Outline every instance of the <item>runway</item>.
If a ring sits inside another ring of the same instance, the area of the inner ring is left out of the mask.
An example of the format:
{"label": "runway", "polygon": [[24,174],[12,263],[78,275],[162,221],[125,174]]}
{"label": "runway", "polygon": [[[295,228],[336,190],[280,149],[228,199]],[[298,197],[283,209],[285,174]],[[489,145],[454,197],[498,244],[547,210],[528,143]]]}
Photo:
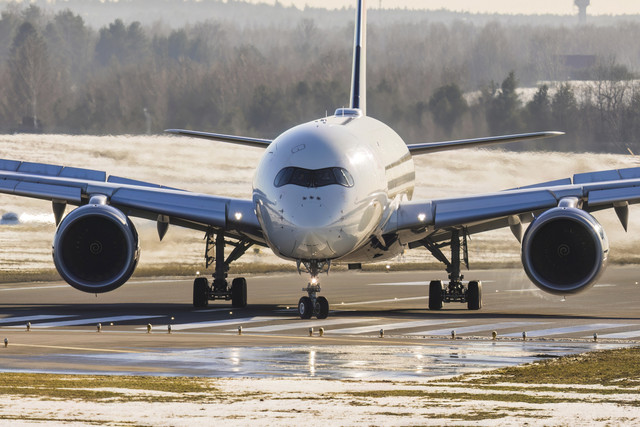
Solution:
{"label": "runway", "polygon": [[[593,289],[565,299],[543,293],[532,285],[521,270],[491,270],[466,272],[466,278],[483,280],[484,306],[480,311],[468,311],[465,304],[449,303],[440,311],[427,311],[428,280],[444,278],[441,272],[336,272],[322,278],[322,294],[328,298],[332,308],[327,320],[300,320],[295,309],[306,277],[295,274],[248,276],[249,307],[234,310],[228,302],[217,302],[202,310],[191,306],[192,278],[135,279],[112,293],[92,295],[79,292],[61,282],[0,284],[0,339],[8,338],[8,348],[0,348],[0,370],[35,370],[53,372],[117,372],[180,375],[235,376],[309,375],[312,358],[313,375],[336,377],[437,376],[526,362],[537,358],[633,344],[640,338],[640,289],[637,267],[611,267]],[[31,323],[31,332],[26,331],[27,322]],[[490,339],[495,330],[498,339]]]}

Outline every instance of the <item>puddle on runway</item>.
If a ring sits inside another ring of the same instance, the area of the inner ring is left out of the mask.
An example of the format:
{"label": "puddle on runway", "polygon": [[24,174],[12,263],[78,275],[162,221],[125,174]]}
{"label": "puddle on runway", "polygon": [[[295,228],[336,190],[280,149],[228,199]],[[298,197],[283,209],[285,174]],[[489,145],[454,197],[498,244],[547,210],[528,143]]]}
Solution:
{"label": "puddle on runway", "polygon": [[[480,342],[468,341],[452,343],[441,342],[426,346],[296,346],[268,347],[241,347],[156,351],[145,353],[95,354],[55,354],[26,358],[37,366],[53,363],[58,369],[45,372],[87,374],[96,374],[91,368],[97,365],[105,367],[103,373],[116,374],[139,374],[150,375],[220,377],[312,377],[332,379],[413,379],[435,377],[454,376],[459,374],[522,364],[546,358],[624,346],[620,344],[536,342]],[[68,369],[60,368],[60,364],[68,365]],[[33,371],[43,372],[40,368]]]}

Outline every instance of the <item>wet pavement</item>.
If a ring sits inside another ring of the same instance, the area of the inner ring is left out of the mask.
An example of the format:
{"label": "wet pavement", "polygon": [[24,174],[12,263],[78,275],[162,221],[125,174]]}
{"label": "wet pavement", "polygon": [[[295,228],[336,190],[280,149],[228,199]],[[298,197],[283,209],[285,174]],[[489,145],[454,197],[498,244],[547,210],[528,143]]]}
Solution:
{"label": "wet pavement", "polygon": [[[517,365],[543,359],[597,350],[621,347],[626,344],[537,342],[515,342],[458,341],[454,342],[433,342],[427,345],[406,346],[342,345],[331,345],[256,347],[229,347],[141,351],[128,353],[57,353],[34,356],[23,356],[20,362],[35,366],[49,366],[47,369],[28,369],[32,371],[57,373],[96,374],[95,366],[101,366],[100,374],[144,374],[170,376],[235,377],[313,377],[331,379],[401,379],[405,380],[455,376],[460,374]],[[20,371],[24,370],[8,368],[5,364],[4,371]]]}

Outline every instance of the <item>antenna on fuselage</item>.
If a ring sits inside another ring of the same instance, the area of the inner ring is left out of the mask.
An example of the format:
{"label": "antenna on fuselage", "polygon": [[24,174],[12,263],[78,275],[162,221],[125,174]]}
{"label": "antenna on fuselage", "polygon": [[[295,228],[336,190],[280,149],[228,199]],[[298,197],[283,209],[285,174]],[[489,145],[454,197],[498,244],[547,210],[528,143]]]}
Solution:
{"label": "antenna on fuselage", "polygon": [[366,11],[365,0],[358,0],[356,11],[356,15],[354,41],[353,62],[351,89],[351,101],[350,108],[360,109],[363,115],[366,115]]}

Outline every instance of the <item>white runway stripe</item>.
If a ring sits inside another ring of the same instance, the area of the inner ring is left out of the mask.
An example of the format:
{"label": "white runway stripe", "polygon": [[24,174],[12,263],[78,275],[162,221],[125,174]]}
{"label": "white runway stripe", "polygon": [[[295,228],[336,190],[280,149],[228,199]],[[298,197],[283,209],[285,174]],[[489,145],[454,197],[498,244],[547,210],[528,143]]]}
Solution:
{"label": "white runway stripe", "polygon": [[431,319],[431,320],[414,321],[406,322],[400,322],[385,324],[370,325],[361,327],[346,328],[334,330],[330,333],[343,334],[353,334],[377,332],[383,328],[385,331],[392,330],[428,326],[439,324],[443,324],[460,322],[460,319],[452,320]]}
{"label": "white runway stripe", "polygon": [[0,324],[7,323],[28,322],[61,318],[78,317],[74,315],[32,315],[30,316],[26,316],[12,317],[4,318],[0,319]]}
{"label": "white runway stripe", "polygon": [[356,319],[354,318],[349,318],[347,319],[335,319],[329,320],[303,321],[291,322],[283,324],[246,328],[242,330],[249,332],[273,332],[296,329],[298,328],[306,330],[311,327],[324,327],[349,323],[358,323],[372,321],[377,319],[365,318]]}
{"label": "white runway stripe", "polygon": [[517,327],[536,325],[544,324],[549,322],[501,322],[497,323],[477,325],[456,328],[441,329],[410,333],[406,335],[450,335],[452,329],[456,330],[456,334],[461,334],[478,332],[483,331],[491,331],[496,330],[499,334],[499,329],[505,329]]}
{"label": "white runway stripe", "polygon": [[398,298],[378,300],[367,301],[351,302],[347,303],[335,304],[337,306],[364,305],[368,304],[383,303],[390,302],[405,301],[425,299],[425,300],[429,298],[426,296],[421,296],[417,297]]}
{"label": "white runway stripe", "polygon": [[[100,323],[102,323],[106,325],[111,322],[115,323],[119,322],[149,318],[166,317],[164,316],[111,316],[113,317],[90,318],[81,319],[65,321],[60,321],[40,323],[33,324],[31,328],[47,328],[82,325],[90,325]],[[21,325],[19,326],[10,326],[13,327],[24,327]]]}
{"label": "white runway stripe", "polygon": [[[627,339],[640,337],[640,330],[634,330],[630,331],[627,331],[614,333],[604,334],[598,334],[599,339],[600,338],[619,339]],[[592,334],[591,336],[585,336],[584,338],[592,338]]]}
{"label": "white runway stripe", "polygon": [[[526,331],[528,337],[541,337],[545,336],[576,333],[590,331],[596,332],[603,329],[619,328],[634,325],[632,324],[600,323],[597,323],[595,324],[590,324],[567,327],[547,329],[530,331]],[[504,336],[513,337],[522,336],[522,331],[517,333],[504,334]]]}
{"label": "white runway stripe", "polygon": [[54,288],[70,288],[70,286],[68,285],[45,285],[43,286],[38,286],[16,287],[9,287],[0,289],[0,292],[11,291],[33,290],[49,289]]}
{"label": "white runway stripe", "polygon": [[[246,324],[272,321],[277,320],[290,319],[290,317],[257,316],[255,317],[238,318],[213,321],[207,321],[190,323],[180,324],[172,324],[172,330],[175,331],[204,328],[225,326],[237,324]],[[168,325],[159,325],[158,327],[165,327]],[[136,329],[145,329],[144,327]]]}

